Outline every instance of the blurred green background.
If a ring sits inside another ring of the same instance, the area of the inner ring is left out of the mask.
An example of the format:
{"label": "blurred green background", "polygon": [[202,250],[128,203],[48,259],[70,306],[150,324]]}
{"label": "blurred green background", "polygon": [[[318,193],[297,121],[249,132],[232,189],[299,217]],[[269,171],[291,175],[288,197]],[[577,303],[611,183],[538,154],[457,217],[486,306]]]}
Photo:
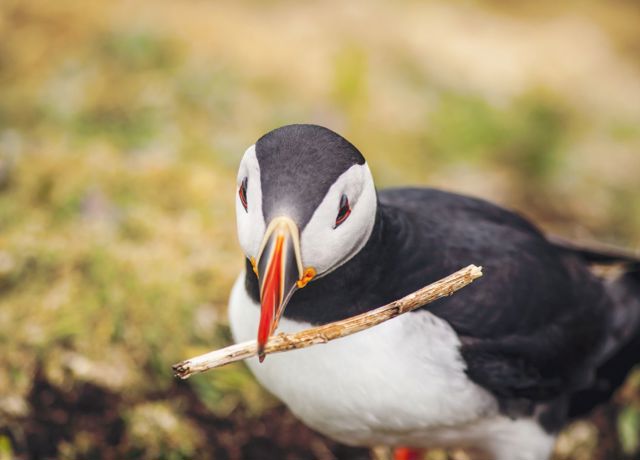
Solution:
{"label": "blurred green background", "polygon": [[[254,382],[241,363],[179,383],[171,375],[170,364],[230,342],[225,307],[231,284],[243,265],[235,236],[234,179],[241,155],[261,134],[282,124],[313,121],[343,133],[365,153],[379,186],[426,184],[483,197],[523,212],[549,233],[640,249],[640,5],[632,0],[507,2],[329,1],[139,1],[1,0],[0,19],[0,459],[26,458],[103,459],[137,458],[298,459],[367,458],[364,451],[339,446],[307,430]],[[558,444],[556,460],[639,458],[640,372],[636,372],[613,403],[565,430]],[[431,452],[430,459],[468,459],[465,453]]]}

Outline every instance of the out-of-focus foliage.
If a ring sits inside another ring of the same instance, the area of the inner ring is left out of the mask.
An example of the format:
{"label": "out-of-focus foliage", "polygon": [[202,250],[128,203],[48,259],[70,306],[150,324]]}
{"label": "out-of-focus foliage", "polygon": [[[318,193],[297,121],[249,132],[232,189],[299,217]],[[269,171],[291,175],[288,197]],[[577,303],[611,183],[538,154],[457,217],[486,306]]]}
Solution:
{"label": "out-of-focus foliage", "polygon": [[[483,2],[194,2],[186,1],[96,2],[4,0],[0,5],[0,413],[0,458],[191,458],[251,458],[256,451],[274,458],[330,458],[342,449],[302,429],[262,391],[240,364],[178,384],[171,376],[170,363],[229,342],[224,309],[231,284],[243,265],[235,239],[234,204],[235,169],[244,149],[266,131],[289,122],[316,122],[342,132],[366,154],[379,185],[430,184],[481,196],[520,210],[551,232],[640,249],[640,7],[634,2]],[[559,441],[557,458],[577,460],[637,454],[640,400],[636,374],[615,403],[567,430]]]}

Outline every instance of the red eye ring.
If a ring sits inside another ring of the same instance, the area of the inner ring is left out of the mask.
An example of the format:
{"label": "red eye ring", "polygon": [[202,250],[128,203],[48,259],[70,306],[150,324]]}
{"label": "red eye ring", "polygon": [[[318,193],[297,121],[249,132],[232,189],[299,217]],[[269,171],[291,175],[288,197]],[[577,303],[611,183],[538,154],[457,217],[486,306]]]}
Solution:
{"label": "red eye ring", "polygon": [[337,216],[334,229],[335,228],[342,224],[349,216],[351,213],[351,208],[347,196],[343,194],[341,197],[339,211]]}
{"label": "red eye ring", "polygon": [[246,194],[247,190],[248,179],[246,176],[242,181],[241,186],[240,184],[238,195],[239,193],[239,198],[246,212],[247,211],[248,213],[248,209],[247,196]]}

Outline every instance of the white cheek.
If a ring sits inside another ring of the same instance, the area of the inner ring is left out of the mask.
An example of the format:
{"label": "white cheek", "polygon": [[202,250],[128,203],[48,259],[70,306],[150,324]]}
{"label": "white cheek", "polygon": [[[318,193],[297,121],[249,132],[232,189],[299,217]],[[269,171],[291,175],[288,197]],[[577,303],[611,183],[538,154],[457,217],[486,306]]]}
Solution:
{"label": "white cheek", "polygon": [[247,192],[247,210],[245,210],[238,196],[238,184],[235,195],[237,231],[239,242],[243,251],[247,257],[257,257],[262,237],[266,227],[262,211],[262,202],[259,164],[256,157],[255,146],[251,146],[245,153],[241,162],[239,170],[237,183],[240,184],[244,177],[248,177]]}
{"label": "white cheek", "polygon": [[[329,190],[322,202],[303,231],[301,237],[302,262],[305,267],[313,267],[319,275],[323,275],[333,270],[350,259],[354,255],[365,245],[371,233],[375,220],[377,205],[376,192],[369,168],[366,164],[360,165],[354,165],[339,177]],[[344,192],[351,201],[352,211],[349,217],[338,227],[334,229],[340,198]]]}

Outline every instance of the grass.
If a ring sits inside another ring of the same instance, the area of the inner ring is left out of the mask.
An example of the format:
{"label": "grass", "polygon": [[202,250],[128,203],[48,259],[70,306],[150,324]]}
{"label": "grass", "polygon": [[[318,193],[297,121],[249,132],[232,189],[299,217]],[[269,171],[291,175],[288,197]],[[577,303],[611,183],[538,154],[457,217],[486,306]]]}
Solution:
{"label": "grass", "polygon": [[[243,262],[235,237],[233,201],[235,170],[244,149],[265,131],[285,123],[311,121],[333,127],[354,141],[367,156],[379,185],[432,184],[483,196],[523,211],[547,230],[573,237],[587,236],[633,248],[640,248],[640,115],[604,95],[590,111],[561,80],[545,79],[557,69],[538,69],[543,85],[534,79],[513,94],[501,91],[509,85],[509,68],[503,78],[481,86],[483,65],[460,73],[456,63],[423,44],[421,33],[442,33],[442,44],[457,26],[446,17],[491,22],[507,43],[519,41],[525,50],[529,36],[512,33],[511,21],[527,21],[526,11],[500,11],[496,5],[421,5],[404,1],[396,8],[375,4],[356,19],[345,6],[236,3],[206,4],[182,2],[128,6],[124,3],[96,2],[79,10],[72,1],[8,0],[0,6],[0,302],[0,458],[249,458],[259,451],[274,458],[327,458],[327,452],[356,459],[364,453],[334,444],[304,429],[260,388],[241,364],[178,384],[170,374],[170,363],[230,342],[225,316],[227,294]],[[614,404],[564,433],[557,459],[596,459],[600,455],[637,456],[640,392],[636,373]],[[607,17],[603,34],[617,44],[616,23],[625,27],[621,50],[640,38],[624,25],[630,17]],[[412,19],[439,17],[444,29],[418,27]],[[605,77],[589,79],[590,96],[607,87]],[[610,79],[627,72],[637,77],[640,72],[631,62],[630,69],[609,68]],[[585,41],[595,54],[619,49]],[[632,99],[640,94],[630,78],[626,94]],[[312,17],[310,29],[297,27]],[[403,27],[387,27],[390,18]]]}

